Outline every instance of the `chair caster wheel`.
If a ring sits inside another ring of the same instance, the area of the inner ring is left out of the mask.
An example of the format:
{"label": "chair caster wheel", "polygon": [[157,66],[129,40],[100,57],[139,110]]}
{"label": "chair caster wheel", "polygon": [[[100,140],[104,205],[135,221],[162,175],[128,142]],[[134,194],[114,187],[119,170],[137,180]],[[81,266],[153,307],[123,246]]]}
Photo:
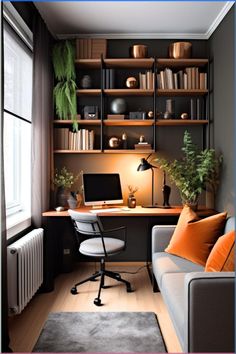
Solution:
{"label": "chair caster wheel", "polygon": [[79,293],[78,292],[76,288],[77,287],[73,287],[71,290],[71,294],[75,295]]}
{"label": "chair caster wheel", "polygon": [[135,291],[130,287],[127,287],[127,293],[130,293]]}
{"label": "chair caster wheel", "polygon": [[95,298],[94,300],[94,304],[97,306],[102,306],[101,301],[99,298]]}

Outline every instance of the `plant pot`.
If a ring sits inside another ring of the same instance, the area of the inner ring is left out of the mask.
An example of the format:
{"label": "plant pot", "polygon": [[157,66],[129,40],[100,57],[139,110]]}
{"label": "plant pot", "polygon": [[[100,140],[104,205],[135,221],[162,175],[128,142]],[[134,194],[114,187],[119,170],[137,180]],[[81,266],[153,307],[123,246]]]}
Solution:
{"label": "plant pot", "polygon": [[185,202],[184,205],[186,205],[190,207],[193,211],[197,211],[198,207],[198,202],[193,203],[189,202]]}
{"label": "plant pot", "polygon": [[67,200],[69,199],[70,195],[70,194],[69,190],[66,189],[62,187],[58,187],[56,195],[56,207],[58,207],[60,206],[68,208],[68,204]]}

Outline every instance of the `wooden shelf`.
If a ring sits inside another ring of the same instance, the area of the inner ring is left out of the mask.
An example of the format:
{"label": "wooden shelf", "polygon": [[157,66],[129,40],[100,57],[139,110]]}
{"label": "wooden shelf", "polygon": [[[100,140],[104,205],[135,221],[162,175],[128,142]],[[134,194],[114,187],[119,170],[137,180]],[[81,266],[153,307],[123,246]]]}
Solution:
{"label": "wooden shelf", "polygon": [[121,96],[119,95],[126,96],[151,96],[154,94],[154,90],[134,89],[105,89],[104,92],[106,95],[111,96]]}
{"label": "wooden shelf", "polygon": [[180,119],[161,119],[163,120],[158,120],[156,123],[157,126],[177,126],[194,125],[204,125],[208,124],[208,120],[196,120],[184,119],[186,120]]}
{"label": "wooden shelf", "polygon": [[154,120],[152,119],[148,120],[133,120],[129,119],[121,120],[112,120],[106,119],[102,122],[104,122],[104,126],[151,126],[154,124]]}
{"label": "wooden shelf", "polygon": [[171,90],[158,89],[157,92],[157,96],[202,96],[207,94],[208,92],[208,90],[193,89],[189,90],[183,89],[169,89]]}
{"label": "wooden shelf", "polygon": [[76,94],[79,96],[85,96],[83,95],[92,96],[99,96],[101,93],[101,89],[78,89],[77,91],[76,89]]}
{"label": "wooden shelf", "polygon": [[101,150],[54,150],[54,153],[61,154],[96,154],[101,153]]}
{"label": "wooden shelf", "polygon": [[76,66],[78,66],[80,68],[97,69],[99,69],[101,66],[101,60],[99,59],[76,59],[75,62]]}
{"label": "wooden shelf", "polygon": [[[137,120],[126,119],[122,120],[114,120],[104,119],[103,121],[103,125],[106,126],[153,126],[154,122],[154,120],[153,119]],[[159,126],[167,126],[188,125],[204,125],[208,124],[208,120],[196,120],[184,119],[186,120],[180,119],[161,119],[156,121],[156,125]],[[79,125],[99,125],[101,124],[101,120],[79,120],[77,121]],[[73,121],[71,120],[54,120],[53,123],[55,125],[68,125],[73,123]]]}
{"label": "wooden shelf", "polygon": [[130,58],[107,58],[109,59],[104,59],[104,61],[106,68],[142,68],[151,69],[154,63],[154,58],[142,58],[138,59]]}
{"label": "wooden shelf", "polygon": [[[144,68],[151,69],[154,63],[154,58],[143,58],[139,59],[129,58],[105,58],[104,61],[106,68]],[[166,67],[185,67],[192,66],[203,67],[208,64],[208,59],[178,59],[164,58],[160,58],[156,61],[159,68]],[[76,66],[83,68],[99,69],[101,66],[101,59],[76,59],[75,62]]]}
{"label": "wooden shelf", "polygon": [[113,149],[115,150],[108,149],[110,150],[106,150],[102,151],[105,153],[116,154],[141,154],[145,153],[147,154],[154,153],[155,151],[151,149],[126,149],[128,150],[122,149]]}
{"label": "wooden shelf", "polygon": [[[80,125],[99,125],[101,124],[101,120],[98,119],[94,120],[90,119],[92,120],[79,119],[78,121],[77,119],[77,123]],[[73,121],[71,120],[55,120],[54,119],[53,124],[58,125],[64,125],[73,124]]]}
{"label": "wooden shelf", "polygon": [[208,59],[176,59],[162,58],[158,58],[157,61],[158,68],[166,68],[164,67],[173,68],[180,68],[196,66],[197,67],[203,67],[207,65],[208,63]]}

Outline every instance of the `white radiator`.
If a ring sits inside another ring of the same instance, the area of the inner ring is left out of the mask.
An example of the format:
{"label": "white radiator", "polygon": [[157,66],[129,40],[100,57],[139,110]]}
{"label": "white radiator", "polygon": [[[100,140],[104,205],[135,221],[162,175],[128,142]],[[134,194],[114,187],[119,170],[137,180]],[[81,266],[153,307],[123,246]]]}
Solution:
{"label": "white radiator", "polygon": [[7,258],[8,280],[8,306],[9,314],[19,314],[25,307],[39,288],[43,281],[43,230],[41,227],[30,232],[9,246],[7,248]]}

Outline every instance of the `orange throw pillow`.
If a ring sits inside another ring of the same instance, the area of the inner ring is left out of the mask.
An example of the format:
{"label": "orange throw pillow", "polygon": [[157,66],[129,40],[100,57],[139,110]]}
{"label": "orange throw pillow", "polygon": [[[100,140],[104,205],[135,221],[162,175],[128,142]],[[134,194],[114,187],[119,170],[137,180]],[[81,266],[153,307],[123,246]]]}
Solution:
{"label": "orange throw pillow", "polygon": [[173,254],[191,261],[200,265],[205,266],[208,257],[213,246],[220,235],[222,235],[225,223],[226,217],[226,212],[217,214],[203,219],[199,219],[196,213],[191,210],[188,206],[185,206],[182,211],[180,216],[176,227],[169,244],[165,251],[169,253]]}
{"label": "orange throw pillow", "polygon": [[220,237],[219,238],[213,248],[208,258],[206,263],[205,270],[207,272],[235,271],[234,259],[235,255],[234,250],[235,252],[235,231],[231,231],[226,234]]}

